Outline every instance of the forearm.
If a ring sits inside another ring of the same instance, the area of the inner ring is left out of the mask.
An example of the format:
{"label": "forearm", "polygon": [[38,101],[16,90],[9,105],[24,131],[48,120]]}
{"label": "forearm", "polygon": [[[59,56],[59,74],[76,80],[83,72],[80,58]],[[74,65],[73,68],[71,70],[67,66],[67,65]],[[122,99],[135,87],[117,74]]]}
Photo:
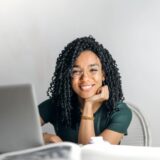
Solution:
{"label": "forearm", "polygon": [[[81,118],[80,126],[79,131],[78,139],[78,143],[83,144],[88,144],[91,137],[95,136],[94,123],[94,119],[90,118],[92,119],[85,119]],[[93,117],[93,110],[91,105],[90,104],[86,104],[84,107],[82,114],[82,118],[84,116],[89,117]]]}
{"label": "forearm", "polygon": [[52,134],[47,133],[43,133],[43,137],[45,144],[51,143],[55,143],[62,142],[61,138],[59,136]]}

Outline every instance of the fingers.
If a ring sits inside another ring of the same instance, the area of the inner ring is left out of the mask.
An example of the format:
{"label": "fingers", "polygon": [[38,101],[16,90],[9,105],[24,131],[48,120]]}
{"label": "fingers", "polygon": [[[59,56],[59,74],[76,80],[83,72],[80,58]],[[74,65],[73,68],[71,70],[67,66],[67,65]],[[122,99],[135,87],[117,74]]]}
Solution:
{"label": "fingers", "polygon": [[101,98],[105,100],[108,100],[109,98],[109,90],[107,85],[106,85],[102,87],[101,90],[100,95],[101,93]]}
{"label": "fingers", "polygon": [[61,138],[55,135],[52,135],[49,140],[49,143],[55,143],[62,142],[62,140],[60,139]]}
{"label": "fingers", "polygon": [[97,94],[100,94],[102,91],[102,87],[100,87],[97,91],[96,95]]}
{"label": "fingers", "polygon": [[95,95],[91,97],[86,99],[86,102],[92,102],[90,103],[98,102],[102,102],[109,99],[109,90],[107,85],[104,86],[98,89],[96,95]]}
{"label": "fingers", "polygon": [[61,138],[58,136],[51,134],[47,133],[43,133],[43,137],[45,144],[51,143],[55,143],[62,142]]}
{"label": "fingers", "polygon": [[107,85],[104,86],[98,89],[97,93],[94,97],[96,101],[97,100],[102,101],[110,99],[109,98],[109,90]]}

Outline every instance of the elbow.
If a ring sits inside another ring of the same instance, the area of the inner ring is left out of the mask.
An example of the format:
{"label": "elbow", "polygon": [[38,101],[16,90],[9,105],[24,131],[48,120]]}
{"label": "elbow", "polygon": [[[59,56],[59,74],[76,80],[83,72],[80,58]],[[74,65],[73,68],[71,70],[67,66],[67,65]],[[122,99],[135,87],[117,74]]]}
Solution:
{"label": "elbow", "polygon": [[90,143],[90,139],[78,139],[78,144],[80,144],[85,145]]}

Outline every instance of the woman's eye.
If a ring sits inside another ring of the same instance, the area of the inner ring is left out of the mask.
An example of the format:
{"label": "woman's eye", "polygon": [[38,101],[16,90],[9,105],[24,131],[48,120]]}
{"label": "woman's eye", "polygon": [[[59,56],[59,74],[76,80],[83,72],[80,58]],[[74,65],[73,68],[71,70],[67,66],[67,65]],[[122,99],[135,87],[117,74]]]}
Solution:
{"label": "woman's eye", "polygon": [[82,71],[74,70],[72,71],[72,75],[79,75],[81,72]]}
{"label": "woman's eye", "polygon": [[99,70],[95,69],[91,69],[90,71],[91,73],[95,73]]}

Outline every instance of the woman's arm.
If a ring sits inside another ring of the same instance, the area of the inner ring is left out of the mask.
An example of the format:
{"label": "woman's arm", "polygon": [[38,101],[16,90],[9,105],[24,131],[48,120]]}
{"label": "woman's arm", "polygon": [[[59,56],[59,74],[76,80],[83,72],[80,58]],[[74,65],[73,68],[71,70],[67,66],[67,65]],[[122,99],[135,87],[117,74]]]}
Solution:
{"label": "woman's arm", "polygon": [[[78,139],[78,143],[84,144],[88,144],[91,137],[95,136],[94,121],[94,116],[93,118],[94,113],[99,109],[97,108],[101,107],[101,105],[104,100],[108,100],[109,96],[109,93],[108,86],[105,86],[101,87],[97,94],[85,100],[83,108],[83,110],[80,125]],[[84,118],[87,117],[89,118]]]}
{"label": "woman's arm", "polygon": [[[95,136],[94,121],[94,114],[101,105],[103,101],[108,99],[109,97],[109,91],[107,86],[103,86],[100,90],[100,93],[86,100],[84,104],[81,121],[80,124],[78,139],[78,143],[83,144],[88,144],[91,138],[91,137]],[[119,144],[124,135],[123,133],[118,133],[120,132],[113,131],[109,129],[104,130],[99,136],[102,136],[104,140],[106,140],[112,144]],[[83,116],[87,117],[89,118],[83,118]],[[99,106],[98,104],[99,102]]]}
{"label": "woman's arm", "polygon": [[[88,119],[84,119],[82,118],[81,120],[79,132],[79,139],[78,143],[83,144],[88,144],[91,138],[95,136],[94,124],[94,120]],[[107,129],[103,131],[99,136],[102,136],[104,140],[105,140],[112,144],[119,144],[122,139],[124,135],[125,134],[117,132]],[[93,113],[91,109],[88,107],[90,109],[85,109],[83,113],[83,115],[87,115],[89,117],[93,117]]]}
{"label": "woman's arm", "polygon": [[103,139],[111,143],[112,144],[119,144],[122,139],[124,135],[125,134],[117,132],[107,129],[105,130],[99,135],[103,137]]}
{"label": "woman's arm", "polygon": [[[61,138],[58,136],[53,134],[45,133],[47,132],[43,133],[43,137],[45,144],[51,143],[55,143],[62,142]],[[46,123],[44,121],[40,116],[40,121],[42,126]]]}
{"label": "woman's arm", "polygon": [[[104,130],[100,135],[101,137],[102,135],[104,139],[108,141],[112,144],[119,144],[122,139],[125,133],[126,135],[127,133],[127,128],[128,128],[130,123],[132,119],[132,113],[130,109],[129,109],[125,103],[121,102],[122,103],[117,104],[117,106],[119,109],[118,111],[113,113],[111,117],[110,122],[108,128],[109,129]],[[112,131],[115,130],[117,131]]]}
{"label": "woman's arm", "polygon": [[[93,117],[93,113],[92,104],[90,103],[85,103],[83,111],[81,120],[80,125],[78,139],[78,143],[83,144],[88,144],[91,137],[95,136],[94,123],[94,119],[91,118]],[[87,118],[89,119],[83,119],[83,116],[90,117],[91,119]]]}
{"label": "woman's arm", "polygon": [[45,144],[51,143],[55,143],[62,142],[61,138],[59,136],[52,134],[47,133],[43,133],[43,137]]}

